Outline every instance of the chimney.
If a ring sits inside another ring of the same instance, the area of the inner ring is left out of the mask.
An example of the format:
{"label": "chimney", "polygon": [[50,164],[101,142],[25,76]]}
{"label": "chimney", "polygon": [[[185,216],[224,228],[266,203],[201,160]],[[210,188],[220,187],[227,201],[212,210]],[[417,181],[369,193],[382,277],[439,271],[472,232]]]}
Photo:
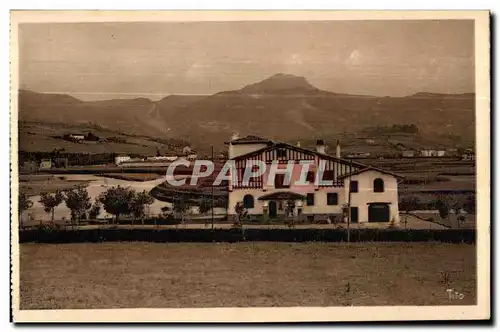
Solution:
{"label": "chimney", "polygon": [[316,143],[316,150],[318,153],[325,154],[326,152],[324,141],[322,139],[318,139]]}
{"label": "chimney", "polygon": [[297,147],[301,147],[301,144],[299,140],[296,145]]}
{"label": "chimney", "polygon": [[235,140],[239,138],[239,134],[237,133],[233,133],[231,139],[231,141]]}
{"label": "chimney", "polygon": [[341,158],[340,148],[340,144],[338,139],[337,141],[336,150],[336,156],[337,158]]}

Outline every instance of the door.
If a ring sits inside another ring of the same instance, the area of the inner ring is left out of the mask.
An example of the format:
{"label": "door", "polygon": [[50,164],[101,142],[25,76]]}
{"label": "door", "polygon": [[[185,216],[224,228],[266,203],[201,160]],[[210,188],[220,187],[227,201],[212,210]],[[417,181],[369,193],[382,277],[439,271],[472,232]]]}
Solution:
{"label": "door", "polygon": [[354,223],[358,223],[358,207],[352,207],[350,208],[351,218],[351,222]]}
{"label": "door", "polygon": [[368,210],[368,221],[371,222],[389,222],[390,220],[390,212],[389,205],[387,204],[382,203],[378,203],[376,204],[370,204]]}
{"label": "door", "polygon": [[270,201],[269,204],[269,217],[272,218],[276,218],[277,216],[277,206],[276,202],[272,201]]}

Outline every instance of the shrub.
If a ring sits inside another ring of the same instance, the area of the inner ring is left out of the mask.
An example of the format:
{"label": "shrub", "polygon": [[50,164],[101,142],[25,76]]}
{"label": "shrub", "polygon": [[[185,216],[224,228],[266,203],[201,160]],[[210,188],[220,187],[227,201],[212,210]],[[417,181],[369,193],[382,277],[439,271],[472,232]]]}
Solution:
{"label": "shrub", "polygon": [[399,203],[399,207],[400,211],[404,211],[407,213],[409,213],[418,209],[420,205],[420,199],[416,196],[407,196],[402,198],[401,202]]}
{"label": "shrub", "polygon": [[[238,226],[232,229],[218,229],[214,230],[202,228],[198,229],[153,229],[149,230],[139,229],[92,229],[63,231],[47,225],[42,225],[43,229],[50,229],[42,232],[38,229],[20,230],[20,242],[27,242],[57,243],[68,242],[137,241],[162,242],[209,242],[262,241],[297,242],[342,242],[346,241],[347,233],[344,229],[258,229],[249,228],[244,231]],[[424,242],[435,241],[453,243],[475,243],[475,229],[448,229],[444,230],[436,229],[407,230],[403,229],[367,229],[351,229],[351,242],[369,242],[373,241],[388,242]],[[172,219],[162,220],[156,220],[157,224],[175,224],[179,222]],[[149,223],[155,223],[150,219],[145,219]]]}

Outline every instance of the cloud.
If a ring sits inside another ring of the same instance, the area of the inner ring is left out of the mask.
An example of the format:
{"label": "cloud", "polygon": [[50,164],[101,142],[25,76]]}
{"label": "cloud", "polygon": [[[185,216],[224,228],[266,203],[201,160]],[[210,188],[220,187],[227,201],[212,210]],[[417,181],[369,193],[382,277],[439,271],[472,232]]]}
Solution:
{"label": "cloud", "polygon": [[348,57],[345,62],[348,65],[357,65],[361,64],[362,58],[362,56],[361,52],[357,50],[353,50]]}
{"label": "cloud", "polygon": [[186,70],[185,75],[188,79],[193,80],[201,79],[206,76],[207,76],[209,70],[212,66],[208,64],[204,63],[194,63]]}
{"label": "cloud", "polygon": [[300,54],[291,54],[286,61],[286,64],[289,65],[300,65],[304,63],[303,58]]}

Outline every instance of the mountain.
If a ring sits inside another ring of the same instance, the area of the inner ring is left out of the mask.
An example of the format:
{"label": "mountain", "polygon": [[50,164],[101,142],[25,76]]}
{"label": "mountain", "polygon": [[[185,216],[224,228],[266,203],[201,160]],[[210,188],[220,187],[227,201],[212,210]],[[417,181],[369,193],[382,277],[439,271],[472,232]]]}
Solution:
{"label": "mountain", "polygon": [[342,133],[362,132],[365,127],[413,124],[418,127],[418,134],[436,142],[469,145],[474,142],[475,94],[448,95],[424,92],[404,97],[384,97],[345,95],[319,89],[308,82],[306,78],[287,74],[276,74],[262,81],[247,85],[238,90],[225,91],[209,96],[168,96],[156,102],[145,98],[84,102],[67,95],[42,94],[24,90],[19,90],[19,121],[32,121],[68,124],[94,124],[123,133],[165,138],[178,138],[191,142],[195,148],[209,149],[212,144],[220,148],[233,132],[262,136],[285,141],[315,137],[335,138]]}
{"label": "mountain", "polygon": [[291,75],[278,74],[259,82],[248,85],[238,90],[222,92],[202,99],[178,109],[170,110],[169,115],[171,132],[186,136],[188,140],[206,143],[211,142],[217,143],[228,139],[232,132],[238,132],[242,135],[251,134],[282,140],[291,140],[301,137],[334,137],[342,132],[358,132],[365,128],[377,125],[414,124],[418,127],[421,135],[425,135],[439,141],[448,137],[468,144],[474,140],[474,112],[475,98],[473,94],[460,96],[456,98],[452,95],[419,95],[403,97],[390,97],[358,96],[335,93],[318,89],[312,85],[304,78]]}
{"label": "mountain", "polygon": [[292,75],[279,73],[272,76],[258,83],[248,85],[236,92],[244,94],[307,94],[321,92],[321,91],[309,83],[305,78]]}

